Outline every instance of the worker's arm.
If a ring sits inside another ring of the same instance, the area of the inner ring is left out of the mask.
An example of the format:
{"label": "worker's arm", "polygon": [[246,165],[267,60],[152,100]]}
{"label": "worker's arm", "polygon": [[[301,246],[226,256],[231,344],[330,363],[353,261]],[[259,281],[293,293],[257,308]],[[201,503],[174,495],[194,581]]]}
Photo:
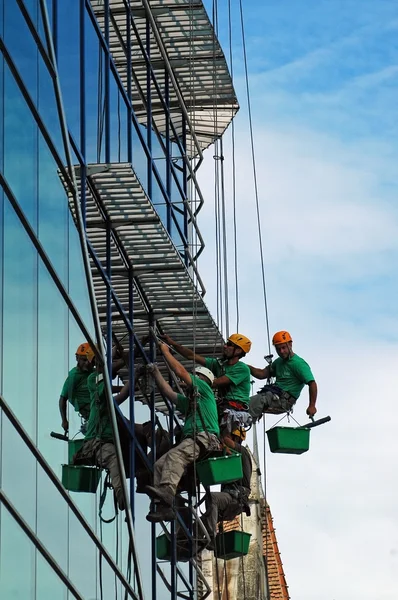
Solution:
{"label": "worker's arm", "polygon": [[119,405],[123,403],[129,396],[129,382],[127,382],[121,389],[119,393],[118,394],[114,396],[114,401]]}
{"label": "worker's arm", "polygon": [[190,349],[175,342],[171,337],[167,335],[163,335],[162,338],[165,343],[174,348],[180,355],[189,360],[193,360],[194,362],[204,366],[206,361],[204,357],[200,355],[195,353]]}
{"label": "worker's arm", "polygon": [[231,383],[231,381],[226,374],[215,379],[213,383],[213,388],[221,388],[229,386]]}
{"label": "worker's arm", "polygon": [[119,371],[126,365],[128,365],[128,352],[126,352],[123,358],[117,358],[112,361],[112,379],[114,379]]}
{"label": "worker's arm", "polygon": [[230,436],[228,433],[222,437],[222,440],[225,445],[234,450],[240,453],[242,452],[242,448],[241,444],[236,443]]}
{"label": "worker's arm", "polygon": [[250,370],[251,375],[256,378],[261,380],[265,379],[269,379],[271,376],[270,367],[268,366],[262,369],[254,367],[250,365],[248,365]]}
{"label": "worker's arm", "polygon": [[192,385],[192,381],[191,376],[182,364],[172,355],[168,346],[161,343],[159,347],[166,361],[177,376],[188,385]]}
{"label": "worker's arm", "polygon": [[155,381],[160,392],[173,403],[176,404],[177,400],[177,394],[166,381],[163,377],[159,370],[158,366],[154,364],[148,364],[147,367],[147,371],[151,374]]}
{"label": "worker's arm", "polygon": [[312,417],[316,414],[317,410],[316,408],[317,392],[317,385],[315,381],[314,380],[310,382],[309,381],[308,387],[309,385],[309,405],[306,412],[308,416]]}
{"label": "worker's arm", "polygon": [[67,418],[67,403],[68,399],[65,397],[61,395],[59,399],[59,408],[61,416],[62,422],[62,428],[64,429],[65,433],[68,432],[69,426]]}

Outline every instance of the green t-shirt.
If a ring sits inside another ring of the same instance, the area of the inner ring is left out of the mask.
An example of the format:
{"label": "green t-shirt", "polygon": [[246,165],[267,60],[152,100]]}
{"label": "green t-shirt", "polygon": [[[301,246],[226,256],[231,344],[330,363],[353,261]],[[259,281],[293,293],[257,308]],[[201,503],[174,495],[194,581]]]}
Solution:
{"label": "green t-shirt", "polygon": [[93,439],[97,438],[106,441],[106,440],[113,441],[113,433],[105,395],[103,376],[95,372],[88,376],[87,384],[90,395],[90,413],[87,426],[87,432],[84,439]]}
{"label": "green t-shirt", "polygon": [[183,437],[194,436],[195,429],[197,433],[205,431],[218,435],[220,434],[216,401],[214,394],[211,388],[208,384],[197,377],[192,375],[192,385],[197,388],[198,393],[197,402],[200,407],[201,418],[197,409],[196,416],[191,408],[189,398],[181,394],[177,394],[177,409],[181,411],[185,417],[185,423],[183,429]]}
{"label": "green t-shirt", "polygon": [[223,394],[223,398],[232,401],[236,401],[248,406],[250,394],[251,378],[250,370],[247,364],[239,361],[233,365],[226,364],[216,358],[206,357],[205,360],[205,366],[213,372],[216,378],[220,377],[224,375],[230,379],[231,383]]}
{"label": "green t-shirt", "polygon": [[81,370],[76,367],[70,370],[61,392],[61,396],[68,399],[70,403],[74,406],[76,412],[79,412],[83,418],[87,419],[90,411],[90,394],[87,385],[87,381],[90,373]]}
{"label": "green t-shirt", "polygon": [[304,385],[315,380],[315,379],[307,362],[297,355],[295,354],[286,360],[279,357],[271,364],[271,373],[276,379],[275,384],[277,385],[283,390],[287,392],[297,399],[299,397]]}

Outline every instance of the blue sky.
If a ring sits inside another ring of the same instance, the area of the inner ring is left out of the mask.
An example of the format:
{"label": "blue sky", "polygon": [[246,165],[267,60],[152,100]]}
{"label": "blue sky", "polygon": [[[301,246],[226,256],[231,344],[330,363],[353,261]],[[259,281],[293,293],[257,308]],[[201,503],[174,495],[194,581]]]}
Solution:
{"label": "blue sky", "polygon": [[[266,109],[267,119],[286,121],[290,119],[317,129],[332,131],[341,139],[348,141],[353,138],[382,135],[394,140],[396,124],[393,112],[384,109],[393,104],[398,78],[396,33],[398,25],[398,14],[393,2],[352,1],[342,2],[333,1],[299,3],[293,0],[281,2],[244,3],[247,45],[253,94],[262,101],[262,110]],[[241,73],[241,52],[238,46],[235,61],[236,74]],[[234,36],[239,36],[239,25],[235,18]]]}
{"label": "blue sky", "polygon": [[[263,3],[244,1],[250,81],[271,332],[284,328],[292,332],[295,351],[311,364],[319,386],[319,416],[332,415],[332,422],[311,433],[311,452],[301,457],[267,455],[267,495],[272,511],[291,597],[295,600],[394,600],[398,593],[397,561],[398,529],[395,509],[398,493],[394,477],[398,452],[395,429],[398,344],[396,267],[398,259],[397,157],[398,8],[395,2],[345,1],[307,2],[269,0]],[[240,330],[254,340],[247,362],[262,367],[267,350],[255,210],[238,9],[235,2],[233,35],[235,82],[241,109],[236,119],[237,182],[240,312]],[[208,289],[207,302],[215,315],[214,231],[211,225],[214,208],[210,200],[198,219],[208,245],[198,266]],[[207,199],[212,197],[213,154],[208,152],[199,177]],[[229,131],[225,137],[227,203],[232,214]],[[232,216],[228,216],[228,241],[230,273],[230,307],[234,306],[233,287]],[[306,422],[307,391],[303,392],[293,415],[300,422]],[[220,34],[228,55],[228,38],[223,29]],[[236,327],[232,308],[231,331]],[[219,14],[220,25],[228,22]],[[269,418],[267,428],[277,419]]]}

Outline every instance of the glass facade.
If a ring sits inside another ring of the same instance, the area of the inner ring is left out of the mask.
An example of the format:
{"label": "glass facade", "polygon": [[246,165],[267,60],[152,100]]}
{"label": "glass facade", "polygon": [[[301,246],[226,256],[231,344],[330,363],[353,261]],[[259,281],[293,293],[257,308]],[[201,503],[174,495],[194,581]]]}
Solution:
{"label": "glass facade", "polygon": [[[107,363],[115,336],[130,348],[130,363],[125,375],[134,391],[135,366],[154,359],[154,343],[141,344],[139,334],[147,334],[156,324],[157,315],[186,315],[192,300],[177,297],[180,280],[200,296],[200,284],[192,285],[196,258],[202,243],[191,208],[202,198],[195,182],[195,167],[200,161],[201,149],[213,141],[210,134],[200,148],[185,104],[156,28],[149,4],[135,0],[0,0],[0,547],[0,598],[19,600],[141,598],[174,598],[182,588],[186,598],[197,598],[197,574],[195,562],[177,563],[174,540],[171,563],[160,565],[156,558],[156,537],[163,529],[145,521],[149,498],[134,493],[135,439],[134,422],[150,421],[154,430],[157,418],[168,428],[174,417],[166,409],[156,417],[154,392],[150,391],[150,408],[135,400],[134,392],[126,403],[123,426],[130,445],[130,463],[127,484],[131,510],[118,514],[112,523],[103,523],[98,514],[105,473],[96,493],[68,493],[61,484],[61,465],[68,462],[66,443],[49,435],[52,430],[61,431],[58,398],[67,373],[75,364],[75,350],[82,341],[103,342]],[[69,406],[70,434],[79,432],[80,418]],[[112,495],[108,493],[102,512],[107,520],[114,515]],[[157,2],[168,10],[179,2]],[[154,255],[142,250],[154,247]]]}

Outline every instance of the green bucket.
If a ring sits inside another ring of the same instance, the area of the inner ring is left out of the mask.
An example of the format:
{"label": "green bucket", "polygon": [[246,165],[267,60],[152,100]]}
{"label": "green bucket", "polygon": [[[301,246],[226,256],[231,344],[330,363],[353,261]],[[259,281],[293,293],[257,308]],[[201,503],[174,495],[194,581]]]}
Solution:
{"label": "green bucket", "polygon": [[197,473],[201,482],[204,486],[233,482],[242,479],[243,475],[241,455],[238,453],[234,453],[229,455],[225,455],[218,457],[212,457],[197,463],[196,468]]}
{"label": "green bucket", "polygon": [[216,536],[215,543],[217,558],[221,558],[227,560],[247,555],[249,549],[251,534],[240,531],[230,531],[225,533],[221,533]]}
{"label": "green bucket", "polygon": [[310,433],[310,429],[303,428],[281,427],[272,427],[267,433],[271,453],[301,454],[309,450]]}
{"label": "green bucket", "polygon": [[166,534],[162,534],[156,538],[156,555],[157,559],[162,560],[166,560],[171,561],[171,543]]}
{"label": "green bucket", "polygon": [[[206,540],[198,540],[190,542],[187,538],[180,539],[177,535],[176,544],[176,560],[179,562],[187,562],[203,550],[207,544]],[[158,560],[171,561],[171,556],[172,552],[171,547],[171,542],[165,533],[156,538],[156,556]]]}
{"label": "green bucket", "polygon": [[73,458],[76,453],[82,448],[84,442],[84,438],[80,438],[78,439],[69,440],[68,443],[68,464],[71,465],[73,464]]}
{"label": "green bucket", "polygon": [[82,466],[62,465],[62,484],[67,490],[75,492],[82,492],[95,493],[97,489],[101,476],[101,469],[94,467]]}

